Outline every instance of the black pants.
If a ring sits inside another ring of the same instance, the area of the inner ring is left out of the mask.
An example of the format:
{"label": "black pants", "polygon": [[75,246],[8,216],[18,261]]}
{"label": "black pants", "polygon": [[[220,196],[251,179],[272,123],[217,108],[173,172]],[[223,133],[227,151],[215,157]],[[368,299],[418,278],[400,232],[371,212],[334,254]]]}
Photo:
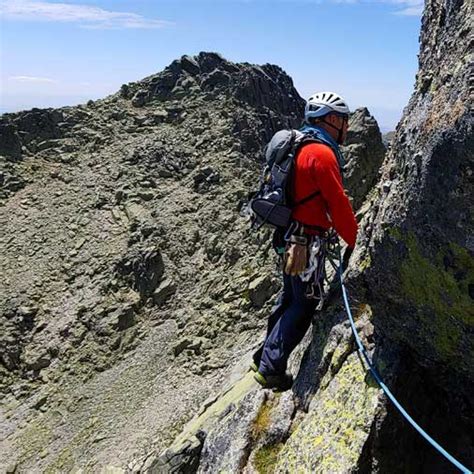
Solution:
{"label": "black pants", "polygon": [[308,283],[303,282],[300,277],[283,274],[283,290],[269,318],[268,322],[266,339],[260,348],[254,353],[253,358],[262,375],[282,374],[286,371],[287,363],[291,353],[303,338],[311,323],[317,300],[313,299],[308,299],[305,295]]}

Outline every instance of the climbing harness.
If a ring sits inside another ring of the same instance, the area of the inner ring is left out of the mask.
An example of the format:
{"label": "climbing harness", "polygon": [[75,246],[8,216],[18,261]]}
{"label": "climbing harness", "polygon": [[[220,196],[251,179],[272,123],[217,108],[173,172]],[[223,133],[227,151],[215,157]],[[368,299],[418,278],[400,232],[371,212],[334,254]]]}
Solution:
{"label": "climbing harness", "polygon": [[310,299],[314,299],[319,302],[315,308],[317,311],[321,310],[325,300],[324,282],[326,277],[325,264],[326,257],[327,237],[313,236],[311,244],[309,247],[309,257],[307,267],[303,273],[299,275],[301,280],[308,283],[305,293],[306,298]]}
{"label": "climbing harness", "polygon": [[[285,245],[282,253],[279,254],[283,256],[283,271],[287,274],[294,276],[298,276],[305,285],[305,298],[317,300],[316,311],[321,309],[325,299],[324,282],[326,279],[325,264],[326,254],[326,248],[329,243],[330,237],[329,233],[323,229],[315,226],[308,226],[293,220],[282,238]],[[309,234],[305,232],[308,228],[311,230],[318,230],[321,235]]]}
{"label": "climbing harness", "polygon": [[[358,351],[366,362],[373,377],[382,389],[385,394],[409,423],[435,448],[448,460],[458,468],[462,472],[466,474],[472,474],[472,471],[459,462],[442,447],[421,428],[406,411],[384,383],[376,370],[357,332],[355,324],[350,307],[347,291],[344,284],[343,277],[343,268],[341,248],[339,247],[338,251],[339,255],[339,268],[336,270],[339,274],[340,284],[342,291],[344,304],[356,342],[358,347]],[[333,262],[330,263],[334,266]]]}
{"label": "climbing harness", "polygon": [[304,282],[308,282],[315,272],[316,273],[320,268],[319,261],[322,242],[319,236],[315,236],[312,242],[309,246],[309,253],[308,264],[304,271],[299,275],[301,280]]}

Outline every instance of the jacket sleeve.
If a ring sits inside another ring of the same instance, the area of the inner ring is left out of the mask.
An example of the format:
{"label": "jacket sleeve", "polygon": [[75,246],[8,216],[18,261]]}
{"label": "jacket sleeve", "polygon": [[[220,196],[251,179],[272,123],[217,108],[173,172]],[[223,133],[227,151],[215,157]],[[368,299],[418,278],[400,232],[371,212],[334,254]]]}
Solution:
{"label": "jacket sleeve", "polygon": [[358,227],[348,196],[346,194],[342,185],[342,179],[336,157],[330,147],[324,146],[324,153],[320,147],[318,155],[314,159],[315,179],[322,196],[327,205],[327,210],[334,227],[339,235],[352,249],[355,245],[357,235]]}

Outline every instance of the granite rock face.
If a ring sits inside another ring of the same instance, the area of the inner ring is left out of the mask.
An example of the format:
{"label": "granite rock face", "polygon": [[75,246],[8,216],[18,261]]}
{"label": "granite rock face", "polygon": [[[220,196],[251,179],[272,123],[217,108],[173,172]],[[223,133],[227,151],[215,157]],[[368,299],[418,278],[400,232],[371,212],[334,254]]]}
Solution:
{"label": "granite rock face", "polygon": [[[300,126],[304,104],[289,78],[277,65],[234,64],[213,53],[202,53],[194,57],[182,57],[156,75],[123,86],[115,95],[79,106],[4,114],[0,120],[0,268],[0,390],[2,395],[0,467],[15,461],[17,469],[62,472],[80,469],[162,469],[181,465],[192,471],[199,464],[195,457],[203,452],[203,462],[214,463],[214,447],[223,444],[218,431],[206,438],[198,431],[180,452],[157,457],[207,398],[216,394],[224,377],[258,341],[280,283],[272,257],[264,251],[270,234],[249,235],[247,222],[238,214],[250,191],[258,185],[264,144],[278,128]],[[282,417],[271,418],[270,431],[260,430],[257,437],[249,415],[247,428],[240,431],[236,417],[233,443],[244,452],[221,462],[236,466],[248,458],[260,466],[273,440],[284,441],[293,412],[294,402],[287,400],[281,407],[272,399],[268,401]],[[245,433],[254,433],[261,453],[245,452]],[[261,397],[250,397],[257,412]],[[359,123],[360,141],[368,136]]]}
{"label": "granite rock face", "polygon": [[[444,368],[440,374],[453,371],[466,382],[473,377],[474,347],[472,337],[474,314],[472,310],[473,245],[472,240],[473,223],[470,211],[473,205],[471,172],[473,164],[473,122],[470,110],[472,99],[469,80],[470,41],[469,36],[470,21],[467,14],[468,5],[461,2],[429,2],[425,12],[421,37],[420,66],[414,93],[396,132],[391,151],[382,169],[381,185],[371,213],[364,222],[365,258],[371,261],[364,276],[367,286],[379,286],[373,300],[378,314],[377,323],[383,333],[395,343],[410,348],[422,366]],[[388,273],[392,278],[383,278]]]}
{"label": "granite rock face", "polygon": [[[419,70],[413,94],[395,133],[380,172],[371,173],[371,180],[378,181],[374,189],[364,189],[356,201],[362,218],[358,243],[345,277],[358,331],[378,371],[402,405],[429,434],[461,462],[472,469],[474,420],[472,401],[474,356],[473,271],[472,171],[474,155],[471,73],[472,67],[472,21],[469,2],[446,0],[428,0],[425,6],[420,39]],[[204,446],[206,437],[219,432],[220,446],[226,446],[227,459],[246,459],[245,465],[239,464],[239,472],[403,473],[408,472],[454,473],[459,471],[422,438],[387,400],[358,355],[343,309],[336,298],[331,300],[324,314],[316,314],[312,330],[292,357],[290,368],[297,378],[291,391],[275,399],[268,396],[259,400],[260,408],[248,410],[259,430],[247,432],[246,443],[240,439],[250,421],[243,416],[241,426],[235,426],[237,416],[206,418],[206,411],[236,414],[251,400],[256,400],[257,386],[244,385],[244,377],[232,389],[245,387],[239,398],[217,397],[173,444],[170,449],[180,453],[186,436],[199,431]],[[366,111],[360,110],[350,124],[369,122],[368,135],[376,129]],[[347,152],[368,159],[369,153],[359,153],[358,139],[351,137]],[[272,430],[272,419],[278,419],[284,428],[277,437],[266,437]],[[211,441],[207,444],[206,459],[223,455]],[[359,163],[348,161],[348,175],[359,169]]]}
{"label": "granite rock face", "polygon": [[[388,156],[382,168],[377,197],[372,200],[372,208],[362,223],[361,245],[356,264],[360,267],[352,273],[354,283],[364,288],[363,300],[369,302],[373,311],[373,323],[385,348],[395,348],[400,352],[395,384],[402,399],[434,438],[467,464],[474,458],[473,446],[467,434],[474,431],[472,399],[474,355],[473,269],[472,170],[474,162],[474,144],[470,71],[472,64],[471,14],[469,2],[449,1],[428,1],[425,8],[420,39],[419,70],[413,94],[395,133]],[[406,448],[405,463],[399,469],[429,467],[436,472],[450,472],[453,468],[402,426],[397,418],[389,410],[374,437],[374,456],[380,464],[386,466],[397,457],[383,452],[381,444],[401,433],[407,433],[406,442],[399,445],[400,453]],[[442,413],[451,412],[448,421]]]}

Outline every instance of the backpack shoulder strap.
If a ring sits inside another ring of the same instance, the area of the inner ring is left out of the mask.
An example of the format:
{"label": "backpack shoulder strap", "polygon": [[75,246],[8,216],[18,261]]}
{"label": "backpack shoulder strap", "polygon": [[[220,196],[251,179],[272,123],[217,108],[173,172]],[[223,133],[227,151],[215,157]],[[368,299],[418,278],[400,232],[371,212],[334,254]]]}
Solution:
{"label": "backpack shoulder strap", "polygon": [[[297,145],[295,152],[295,158],[296,156],[296,152],[300,150],[304,145],[312,143],[320,143],[325,144],[322,141],[317,139],[314,135],[308,134],[301,134],[303,135],[300,139]],[[294,202],[293,208],[301,205],[309,201],[322,193],[318,190],[309,194],[309,195],[298,201]]]}
{"label": "backpack shoulder strap", "polygon": [[327,146],[331,149],[335,156],[338,163],[339,169],[342,177],[343,175],[343,170],[345,163],[344,159],[339,148],[340,147],[335,146],[322,135],[314,131],[306,131],[308,132],[303,132],[309,141],[311,140],[315,142],[323,144]]}

